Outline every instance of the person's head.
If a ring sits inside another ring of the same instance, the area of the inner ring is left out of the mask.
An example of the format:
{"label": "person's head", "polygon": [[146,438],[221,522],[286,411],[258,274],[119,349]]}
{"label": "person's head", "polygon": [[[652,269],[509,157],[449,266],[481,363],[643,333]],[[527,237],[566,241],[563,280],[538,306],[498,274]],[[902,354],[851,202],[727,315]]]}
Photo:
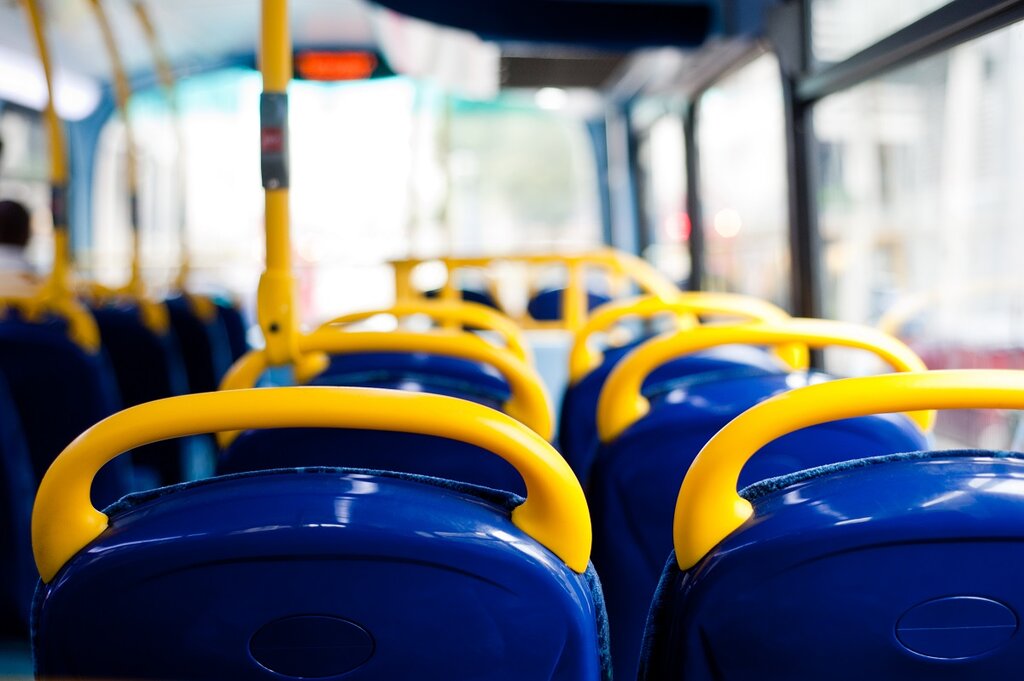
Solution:
{"label": "person's head", "polygon": [[0,201],[0,245],[5,245],[23,248],[27,246],[30,236],[30,215],[23,205],[14,201]]}

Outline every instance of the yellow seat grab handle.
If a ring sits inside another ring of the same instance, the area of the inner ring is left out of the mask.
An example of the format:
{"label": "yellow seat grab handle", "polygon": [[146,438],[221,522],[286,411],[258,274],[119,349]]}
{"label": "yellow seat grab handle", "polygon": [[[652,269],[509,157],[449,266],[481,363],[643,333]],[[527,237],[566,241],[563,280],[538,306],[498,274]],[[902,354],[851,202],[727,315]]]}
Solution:
{"label": "yellow seat grab handle", "polygon": [[477,404],[443,396],[361,388],[301,387],[204,393],[169,398],[132,407],[96,424],[71,443],[53,463],[41,482],[33,511],[32,536],[35,561],[44,582],[50,582],[71,558],[99,536],[108,527],[108,517],[91,505],[90,491],[94,477],[104,464],[129,450],[156,441],[224,430],[259,428],[349,428],[433,435],[478,446],[507,460],[522,476],[527,489],[527,500],[512,512],[512,522],[563,560],[574,572],[586,571],[591,547],[591,528],[588,508],[580,484],[562,457],[537,434],[502,413]]}
{"label": "yellow seat grab handle", "polygon": [[[652,371],[666,362],[703,350],[724,345],[735,344],[776,346],[783,344],[801,343],[814,348],[841,346],[873,352],[899,372],[922,371],[928,369],[921,359],[907,346],[897,339],[870,327],[828,320],[792,318],[781,322],[764,322],[740,325],[708,325],[685,331],[665,334],[642,345],[628,355],[613,369],[600,394],[597,414],[599,436],[602,442],[611,442],[648,412],[649,404],[641,393],[642,384]],[[934,421],[934,412],[907,414],[924,431],[929,430]]]}
{"label": "yellow seat grab handle", "polygon": [[522,331],[512,320],[501,313],[482,304],[462,301],[441,301],[426,299],[425,300],[400,302],[389,308],[361,311],[340,316],[324,323],[320,328],[351,325],[378,315],[389,315],[397,318],[418,315],[426,315],[439,324],[452,323],[465,327],[473,327],[497,333],[503,340],[508,350],[522,360],[528,362],[532,362],[528,344]]}
{"label": "yellow seat grab handle", "polygon": [[743,524],[753,514],[752,505],[736,492],[740,472],[748,460],[767,444],[793,431],[836,420],[876,414],[939,409],[1024,409],[1024,371],[1000,370],[944,370],[894,374],[844,379],[808,386],[777,395],[751,408],[730,422],[705,445],[689,469],[679,491],[674,518],[674,544],[679,566],[684,570],[693,567],[719,543]]}
{"label": "yellow seat grab handle", "polygon": [[[668,299],[655,296],[647,296],[612,302],[602,306],[595,312],[574,338],[570,354],[570,381],[575,384],[600,365],[604,353],[592,345],[592,336],[613,328],[624,318],[635,317],[646,319],[666,314],[674,314],[689,328],[698,324],[697,316],[702,314],[735,316],[751,321],[777,321],[791,318],[785,311],[770,303],[754,298],[737,294],[706,292],[682,292]],[[779,358],[795,369],[807,368],[809,359],[806,348],[798,344],[780,347]]]}
{"label": "yellow seat grab handle", "polygon": [[[338,328],[326,327],[299,338],[300,351],[307,356],[320,354],[335,355],[369,352],[414,352],[451,357],[484,363],[495,368],[509,384],[511,396],[503,408],[506,413],[528,426],[546,440],[553,438],[554,424],[551,405],[542,379],[533,367],[507,351],[473,334],[442,332],[427,334],[411,332],[348,332]],[[269,365],[267,354],[261,349],[246,354],[235,363],[224,377],[220,386],[220,390],[234,390],[254,387]],[[234,433],[218,433],[218,441],[221,447],[227,446],[234,438]],[[311,380],[314,376],[296,377],[300,380]]]}

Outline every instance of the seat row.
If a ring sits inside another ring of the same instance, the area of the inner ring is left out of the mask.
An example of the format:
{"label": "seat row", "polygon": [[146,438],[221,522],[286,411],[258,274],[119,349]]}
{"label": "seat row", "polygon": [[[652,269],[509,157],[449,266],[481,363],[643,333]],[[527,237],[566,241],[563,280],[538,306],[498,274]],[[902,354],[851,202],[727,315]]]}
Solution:
{"label": "seat row", "polygon": [[[441,301],[339,318],[300,338],[303,361],[290,378],[322,387],[247,389],[276,380],[266,349],[248,353],[224,378],[224,391],[142,404],[97,425],[64,452],[43,481],[33,520],[34,551],[44,582],[36,597],[35,653],[41,674],[154,678],[260,678],[269,670],[285,677],[441,678],[503,678],[609,678],[687,678],[858,678],[899,668],[901,678],[967,678],[1007,669],[1018,656],[1015,583],[984,571],[987,562],[1016,556],[1019,458],[1001,453],[928,453],[929,408],[1021,406],[1024,379],[1012,372],[927,372],[911,350],[883,333],[834,322],[791,319],[768,305],[732,296],[681,293],[672,300],[643,299],[612,304],[592,316],[570,353],[574,379],[561,409],[563,457],[554,449],[546,395],[516,326],[485,307]],[[88,503],[93,475],[123,452],[156,441],[203,432],[221,433],[220,476],[127,497],[102,513]],[[806,369],[808,350],[832,345],[871,350],[900,374],[841,380]],[[427,331],[360,332],[354,325],[376,314],[430,322]],[[632,326],[636,340],[602,352],[592,340]],[[98,626],[85,633],[78,624],[87,613]],[[741,321],[701,323],[724,315]],[[659,317],[670,330],[652,333]]]}

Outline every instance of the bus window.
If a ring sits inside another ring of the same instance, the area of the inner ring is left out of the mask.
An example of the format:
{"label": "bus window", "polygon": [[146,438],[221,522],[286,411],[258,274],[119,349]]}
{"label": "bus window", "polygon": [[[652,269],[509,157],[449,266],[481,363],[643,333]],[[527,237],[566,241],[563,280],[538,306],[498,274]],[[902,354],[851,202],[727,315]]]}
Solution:
{"label": "bus window", "polygon": [[951,0],[811,0],[811,34],[815,61],[821,62],[838,62],[875,43],[889,34],[910,24],[942,6],[948,4]]}
{"label": "bus window", "polygon": [[660,116],[640,136],[638,148],[638,182],[640,186],[646,248],[643,255],[674,281],[684,283],[690,275],[691,267],[689,245],[691,225],[686,202],[686,181],[685,148],[682,116],[674,111]]}
{"label": "bus window", "polygon": [[46,167],[47,149],[41,115],[8,105],[0,108],[0,140],[4,144],[0,156],[0,200],[15,200],[25,205],[32,214],[32,234],[27,255],[31,263],[41,272],[48,271],[52,257],[51,224],[49,209],[50,193]]}
{"label": "bus window", "polygon": [[764,54],[706,92],[700,99],[697,121],[697,138],[701,167],[701,184],[706,252],[706,289],[747,294],[769,300],[784,307],[789,305],[789,251],[784,112],[778,61],[774,55]]}
{"label": "bus window", "polygon": [[491,103],[456,102],[453,107],[450,136],[451,154],[447,171],[452,190],[447,208],[452,252],[465,255],[492,255],[530,251],[578,250],[599,245],[602,238],[595,160],[592,145],[584,121],[570,112],[573,95],[567,92],[558,100],[550,89],[534,93],[510,92]]}
{"label": "bus window", "polygon": [[[824,296],[826,316],[880,324],[917,348],[931,368],[1024,368],[1024,282],[1019,255],[1024,251],[1020,181],[1024,173],[1024,138],[1017,123],[1024,114],[1024,84],[1018,76],[1024,65],[1024,25],[1014,25],[823,100],[815,111],[815,128],[821,142],[820,210],[826,277]],[[999,447],[1009,446],[1009,421],[990,412],[945,412],[938,432],[960,442]]]}

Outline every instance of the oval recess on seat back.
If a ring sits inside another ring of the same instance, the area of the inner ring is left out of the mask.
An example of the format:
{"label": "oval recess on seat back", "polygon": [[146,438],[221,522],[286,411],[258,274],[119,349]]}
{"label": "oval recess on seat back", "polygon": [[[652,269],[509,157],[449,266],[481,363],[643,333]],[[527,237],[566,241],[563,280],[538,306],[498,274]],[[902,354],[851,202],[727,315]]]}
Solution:
{"label": "oval recess on seat back", "polygon": [[1006,605],[992,599],[976,596],[954,596],[931,600],[913,607],[902,615],[896,625],[896,636],[901,645],[915,654],[938,659],[966,659],[987,653],[1012,639],[1018,628],[1018,618],[1014,611]]}
{"label": "oval recess on seat back", "polygon": [[336,676],[352,671],[367,662],[373,655],[375,646],[372,636],[361,626],[353,622],[332,616],[318,615],[286,617],[266,624],[251,637],[249,645],[251,655],[260,665],[277,674],[294,678],[320,678]]}

